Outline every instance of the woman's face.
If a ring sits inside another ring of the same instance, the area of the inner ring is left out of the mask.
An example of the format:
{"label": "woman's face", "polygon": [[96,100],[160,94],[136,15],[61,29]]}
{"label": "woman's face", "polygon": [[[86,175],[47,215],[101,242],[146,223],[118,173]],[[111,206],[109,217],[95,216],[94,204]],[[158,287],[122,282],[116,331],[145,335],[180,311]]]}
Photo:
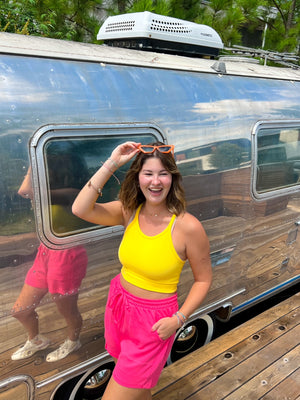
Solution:
{"label": "woman's face", "polygon": [[166,170],[159,158],[149,157],[145,162],[139,174],[139,182],[140,188],[145,197],[146,200],[154,205],[158,205],[165,201],[170,189],[172,182],[172,177],[171,173]]}

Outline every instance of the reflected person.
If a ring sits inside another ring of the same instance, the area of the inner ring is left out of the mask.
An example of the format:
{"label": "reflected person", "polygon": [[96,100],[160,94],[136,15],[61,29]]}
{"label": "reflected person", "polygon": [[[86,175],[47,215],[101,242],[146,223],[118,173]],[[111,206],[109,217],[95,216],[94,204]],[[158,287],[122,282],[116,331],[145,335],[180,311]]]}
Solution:
{"label": "reflected person", "polygon": [[[24,345],[12,354],[12,360],[19,360],[29,358],[38,351],[46,349],[50,344],[50,340],[39,332],[39,320],[36,309],[45,295],[49,292],[56,305],[59,312],[65,319],[67,326],[67,337],[63,344],[57,349],[47,355],[46,361],[51,362],[65,358],[67,355],[81,347],[81,345],[79,337],[82,325],[82,317],[78,308],[78,291],[87,269],[87,257],[86,250],[81,246],[71,248],[63,250],[55,250],[47,248],[44,244],[40,244],[36,257],[32,266],[27,273],[23,287],[12,309],[12,314],[23,326],[27,332],[29,338]],[[31,171],[30,167],[18,192],[21,197],[33,199],[33,195]],[[59,215],[60,219],[64,214],[63,209],[63,189],[54,191],[51,195],[51,200],[53,205],[57,201],[58,204],[51,206],[53,212]],[[75,197],[68,188],[65,192],[65,196],[70,197],[69,201]],[[56,195],[58,200],[54,200]]]}

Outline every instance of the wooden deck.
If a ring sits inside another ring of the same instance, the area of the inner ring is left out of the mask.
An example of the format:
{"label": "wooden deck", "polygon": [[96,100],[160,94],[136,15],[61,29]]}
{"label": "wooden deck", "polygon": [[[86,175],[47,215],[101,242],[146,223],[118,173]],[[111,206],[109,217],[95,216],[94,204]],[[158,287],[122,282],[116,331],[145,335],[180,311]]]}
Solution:
{"label": "wooden deck", "polygon": [[222,336],[214,340],[204,347],[165,368],[158,384],[153,391],[153,400],[225,400],[300,400],[300,292],[295,295]]}

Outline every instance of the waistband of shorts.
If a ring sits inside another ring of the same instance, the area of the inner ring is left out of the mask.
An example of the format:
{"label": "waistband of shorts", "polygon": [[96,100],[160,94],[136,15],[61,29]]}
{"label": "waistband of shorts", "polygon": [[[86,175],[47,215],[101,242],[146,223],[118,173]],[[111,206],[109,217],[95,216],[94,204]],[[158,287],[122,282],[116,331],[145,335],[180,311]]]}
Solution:
{"label": "waistband of shorts", "polygon": [[115,284],[118,291],[122,292],[128,302],[148,308],[155,308],[170,307],[177,306],[178,302],[178,298],[177,293],[169,297],[162,299],[147,299],[139,297],[136,296],[127,291],[121,284],[120,279],[120,274],[119,274],[111,281],[115,283]]}

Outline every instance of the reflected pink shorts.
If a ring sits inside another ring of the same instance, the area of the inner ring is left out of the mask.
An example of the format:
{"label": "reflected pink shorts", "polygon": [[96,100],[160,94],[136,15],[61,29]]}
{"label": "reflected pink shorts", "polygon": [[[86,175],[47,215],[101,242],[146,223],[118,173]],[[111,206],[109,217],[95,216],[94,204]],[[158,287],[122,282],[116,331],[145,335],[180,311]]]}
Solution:
{"label": "reflected pink shorts", "polygon": [[77,293],[83,279],[86,273],[88,259],[87,258],[86,250],[80,246],[64,250],[56,250],[50,249],[42,244],[39,247],[37,255],[32,266],[29,270],[24,283],[36,288],[47,289],[52,295],[57,293],[63,295]]}
{"label": "reflected pink shorts", "polygon": [[151,329],[155,322],[162,318],[172,316],[178,309],[177,295],[176,294],[166,299],[158,300],[150,300],[137,297],[132,295],[123,288],[120,282],[120,274],[111,281],[109,294],[105,314],[105,332],[106,348],[110,355],[118,360],[113,372],[113,376],[116,382],[125,387],[150,389],[156,385],[162,370],[166,362],[174,341],[175,334],[167,340],[161,340],[156,332],[152,332]]}

